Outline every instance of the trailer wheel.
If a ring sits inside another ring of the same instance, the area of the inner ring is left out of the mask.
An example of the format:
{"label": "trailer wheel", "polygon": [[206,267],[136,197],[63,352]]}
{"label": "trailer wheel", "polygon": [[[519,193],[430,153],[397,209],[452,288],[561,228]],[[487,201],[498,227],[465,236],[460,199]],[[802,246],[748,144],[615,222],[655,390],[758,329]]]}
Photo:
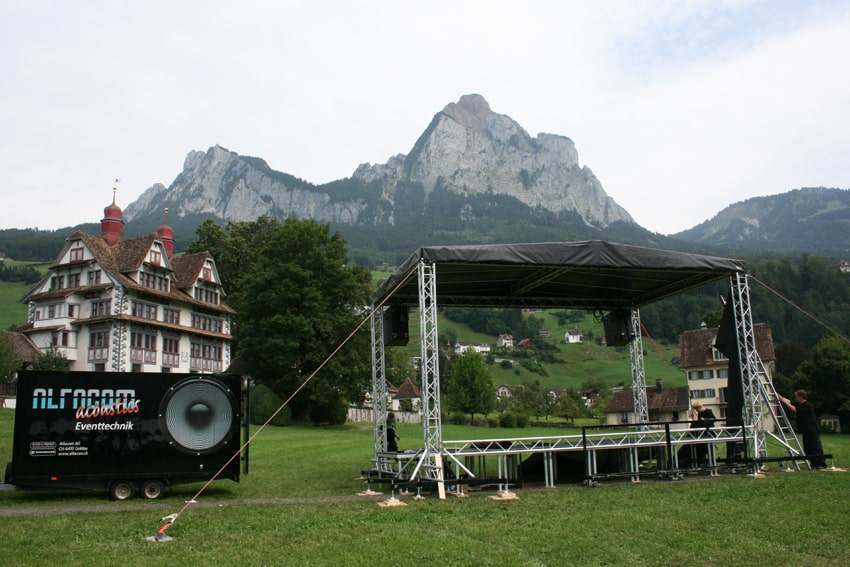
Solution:
{"label": "trailer wheel", "polygon": [[136,493],[136,487],[131,482],[123,480],[115,481],[110,487],[109,492],[111,499],[121,501],[130,499],[134,497]]}
{"label": "trailer wheel", "polygon": [[142,494],[145,499],[158,499],[162,497],[164,493],[164,483],[158,480],[147,480],[142,487]]}

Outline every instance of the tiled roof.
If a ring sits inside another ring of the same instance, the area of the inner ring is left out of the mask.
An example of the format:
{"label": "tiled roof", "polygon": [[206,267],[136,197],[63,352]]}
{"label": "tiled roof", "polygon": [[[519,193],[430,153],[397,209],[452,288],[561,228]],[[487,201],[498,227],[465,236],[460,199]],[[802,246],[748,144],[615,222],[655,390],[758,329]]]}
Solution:
{"label": "tiled roof", "polygon": [[204,265],[207,259],[212,258],[212,255],[208,252],[199,252],[201,253],[189,254],[172,258],[171,262],[177,282],[178,288],[183,289],[191,288],[194,284]]}
{"label": "tiled roof", "polygon": [[403,384],[399,387],[394,399],[408,399],[421,398],[421,393],[418,387],[413,384],[408,377]]}
{"label": "tiled roof", "polygon": [[[151,248],[158,237],[154,234],[119,241],[114,246],[110,246],[100,237],[78,231],[67,238],[66,242],[80,239],[92,254],[100,268],[109,274],[124,287],[149,294],[169,298],[228,313],[235,313],[233,309],[223,302],[215,305],[196,300],[191,290],[205,261],[212,257],[209,251],[172,258],[170,264],[172,275],[175,281],[168,292],[148,288],[141,285],[128,275],[141,269]],[[48,299],[54,296],[62,297],[80,289],[74,288],[46,292],[39,294],[28,293],[23,299],[24,303],[30,299]],[[65,250],[63,250],[50,268],[58,267]],[[86,287],[86,291],[109,287],[102,284],[98,286]],[[168,270],[168,264],[163,267]]]}
{"label": "tiled roof", "polygon": [[[687,368],[728,364],[727,360],[714,360],[712,349],[718,330],[717,328],[704,328],[704,329],[685,331],[680,337],[680,368]],[[757,351],[762,361],[767,362],[776,360],[771,330],[766,324],[761,323],[753,325],[753,330]]]}
{"label": "tiled roof", "polygon": [[20,332],[1,330],[2,335],[10,338],[12,342],[14,351],[15,359],[20,362],[33,362],[41,355],[41,351],[27,336]]}

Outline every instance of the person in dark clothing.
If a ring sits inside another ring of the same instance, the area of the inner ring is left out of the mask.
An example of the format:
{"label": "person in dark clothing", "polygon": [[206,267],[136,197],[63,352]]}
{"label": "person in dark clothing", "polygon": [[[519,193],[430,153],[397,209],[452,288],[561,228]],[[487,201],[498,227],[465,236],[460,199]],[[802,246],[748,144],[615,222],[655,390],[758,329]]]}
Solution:
{"label": "person in dark clothing", "polygon": [[[819,428],[815,413],[814,408],[807,398],[807,391],[798,389],[795,393],[795,402],[780,395],[778,397],[783,404],[796,414],[797,424],[798,431],[803,438],[803,447],[806,455],[823,455],[823,450],[819,435]],[[812,466],[818,469],[822,469],[826,468],[826,463],[824,457],[817,457],[810,460]]]}
{"label": "person in dark clothing", "polygon": [[[696,421],[691,425],[695,428],[704,428],[708,429],[713,427],[716,417],[711,409],[704,406],[698,402],[693,405],[693,409],[696,414]],[[696,460],[699,466],[704,466],[707,462],[708,447],[702,443],[696,445]]]}
{"label": "person in dark clothing", "polygon": [[398,452],[398,447],[397,442],[400,438],[396,431],[395,413],[388,413],[386,420],[387,428],[386,435],[388,452]]}
{"label": "person in dark clothing", "polygon": [[696,412],[696,422],[695,426],[709,428],[713,426],[716,419],[716,417],[711,409],[706,407],[699,403],[694,404],[694,409]]}

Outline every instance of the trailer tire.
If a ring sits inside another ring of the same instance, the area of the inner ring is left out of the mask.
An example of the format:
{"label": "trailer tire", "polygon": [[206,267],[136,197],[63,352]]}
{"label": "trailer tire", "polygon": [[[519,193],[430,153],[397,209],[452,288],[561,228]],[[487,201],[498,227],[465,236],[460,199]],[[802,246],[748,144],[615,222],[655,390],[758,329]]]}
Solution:
{"label": "trailer tire", "polygon": [[164,483],[158,480],[149,480],[144,482],[141,493],[145,499],[157,499],[162,498],[164,491]]}
{"label": "trailer tire", "polygon": [[109,489],[109,493],[111,498],[118,501],[128,500],[134,497],[136,493],[136,487],[129,481],[121,480],[113,482]]}

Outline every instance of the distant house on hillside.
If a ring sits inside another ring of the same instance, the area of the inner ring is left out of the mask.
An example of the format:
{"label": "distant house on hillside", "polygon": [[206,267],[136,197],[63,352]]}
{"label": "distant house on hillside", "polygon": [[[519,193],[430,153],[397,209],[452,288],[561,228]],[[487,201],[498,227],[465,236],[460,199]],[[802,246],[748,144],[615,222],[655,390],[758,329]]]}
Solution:
{"label": "distant house on hillside", "polygon": [[496,395],[498,399],[507,398],[513,396],[514,388],[513,386],[503,384],[496,388]]}
{"label": "distant house on hillside", "polygon": [[568,330],[565,335],[564,341],[568,344],[581,344],[583,341],[583,336],[581,330],[577,329],[572,330]]}
{"label": "distant house on hillside", "polygon": [[418,411],[421,407],[421,390],[407,378],[397,390],[392,398],[394,407],[397,406],[397,409],[404,409],[404,402],[410,402],[409,406],[411,411]]}
{"label": "distant house on hillside", "polygon": [[496,344],[497,348],[502,348],[509,349],[514,348],[514,337],[509,334],[500,334],[497,340]]}
{"label": "distant house on hillside", "polygon": [[[688,411],[690,407],[689,388],[685,386],[664,388],[659,380],[654,387],[646,387],[647,404],[650,422],[677,421],[683,421],[688,419]],[[615,391],[611,401],[604,410],[606,417],[606,423],[610,425],[633,424],[640,422],[639,416],[634,410],[633,394],[632,389]],[[685,423],[680,426],[685,429],[689,424]]]}
{"label": "distant house on hillside", "polygon": [[475,352],[479,353],[486,356],[490,354],[491,350],[491,346],[487,344],[464,342],[460,341],[454,344],[454,350],[456,354],[462,354],[465,350],[471,349]]}
{"label": "distant house on hillside", "polygon": [[583,388],[580,392],[582,398],[584,402],[587,407],[592,407],[599,398],[602,393],[596,388]]}

